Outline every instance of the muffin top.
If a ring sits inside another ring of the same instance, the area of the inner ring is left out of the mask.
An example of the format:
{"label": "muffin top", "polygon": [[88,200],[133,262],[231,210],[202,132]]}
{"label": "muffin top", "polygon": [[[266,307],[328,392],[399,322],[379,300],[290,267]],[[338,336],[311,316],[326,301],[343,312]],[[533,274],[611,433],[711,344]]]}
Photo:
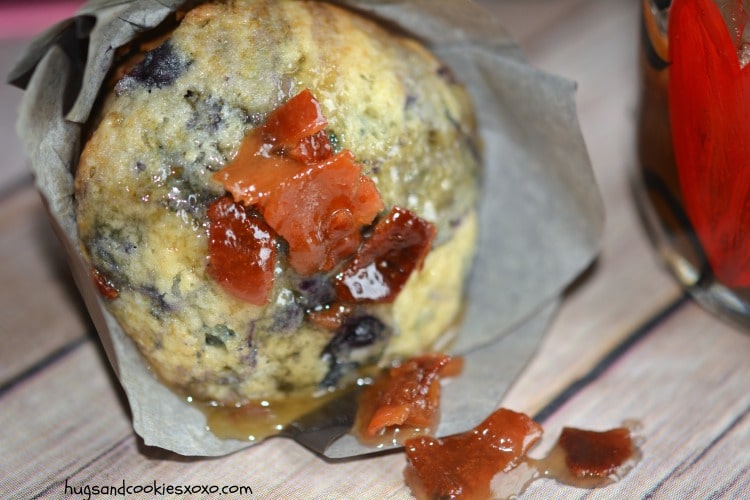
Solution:
{"label": "muffin top", "polygon": [[[76,213],[84,254],[111,299],[107,305],[163,378],[192,394],[225,402],[318,384],[331,369],[320,355],[331,342],[331,333],[306,321],[305,310],[327,293],[324,276],[302,278],[287,266],[283,242],[278,249],[280,258],[273,271],[275,279],[266,305],[249,304],[229,293],[207,273],[209,206],[227,192],[214,174],[235,160],[248,133],[262,126],[273,111],[304,90],[313,93],[327,122],[325,133],[335,151],[351,151],[363,174],[376,185],[386,211],[398,205],[437,227],[436,246],[448,242],[475,205],[479,167],[474,139],[475,125],[468,96],[445,66],[414,40],[388,30],[369,19],[325,2],[282,0],[237,0],[202,4],[189,11],[165,40],[128,68],[103,101],[76,171]],[[381,305],[361,309],[358,317],[379,317],[385,328],[392,328]]]}

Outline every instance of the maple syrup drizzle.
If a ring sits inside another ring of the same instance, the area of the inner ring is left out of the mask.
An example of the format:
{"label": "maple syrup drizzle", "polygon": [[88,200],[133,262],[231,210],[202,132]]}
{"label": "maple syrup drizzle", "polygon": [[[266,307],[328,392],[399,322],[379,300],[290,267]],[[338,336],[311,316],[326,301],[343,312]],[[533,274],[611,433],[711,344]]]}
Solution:
{"label": "maple syrup drizzle", "polygon": [[206,426],[218,439],[234,439],[255,442],[282,433],[286,426],[343,394],[343,391],[326,391],[320,394],[314,394],[291,397],[286,399],[253,401],[237,406],[225,406],[205,404],[199,406],[206,417]]}

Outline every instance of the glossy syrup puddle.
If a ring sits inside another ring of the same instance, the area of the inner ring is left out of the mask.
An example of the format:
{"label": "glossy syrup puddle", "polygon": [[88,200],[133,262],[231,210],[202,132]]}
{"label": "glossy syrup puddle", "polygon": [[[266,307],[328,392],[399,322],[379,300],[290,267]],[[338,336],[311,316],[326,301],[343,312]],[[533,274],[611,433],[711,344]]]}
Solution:
{"label": "glossy syrup puddle", "polygon": [[340,390],[314,395],[295,397],[282,400],[266,400],[251,402],[236,407],[204,405],[199,406],[205,415],[207,421],[206,426],[218,439],[235,439],[253,442],[280,434],[286,426],[343,394]]}

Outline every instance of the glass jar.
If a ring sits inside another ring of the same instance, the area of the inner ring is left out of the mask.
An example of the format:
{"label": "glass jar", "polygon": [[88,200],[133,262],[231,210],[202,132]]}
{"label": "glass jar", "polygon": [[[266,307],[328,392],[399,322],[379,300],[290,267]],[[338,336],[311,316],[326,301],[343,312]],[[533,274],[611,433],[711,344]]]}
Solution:
{"label": "glass jar", "polygon": [[641,96],[638,123],[639,170],[634,183],[637,202],[649,234],[668,267],[686,289],[703,305],[720,316],[744,327],[750,327],[750,67],[746,66],[750,58],[750,0],[642,0],[641,53]]}

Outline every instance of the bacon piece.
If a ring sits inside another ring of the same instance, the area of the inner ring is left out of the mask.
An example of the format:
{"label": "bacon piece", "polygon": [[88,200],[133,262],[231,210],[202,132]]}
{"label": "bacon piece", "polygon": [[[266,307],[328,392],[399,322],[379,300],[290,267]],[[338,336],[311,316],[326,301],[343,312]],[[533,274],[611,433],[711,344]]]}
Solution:
{"label": "bacon piece", "polygon": [[93,268],[91,272],[92,279],[100,295],[106,299],[111,301],[119,297],[119,292],[117,289],[105,275],[97,269]]}
{"label": "bacon piece", "polygon": [[338,298],[344,302],[353,302],[388,303],[394,300],[414,270],[420,269],[436,234],[435,226],[407,210],[394,206],[388,216],[377,223],[373,234],[364,244],[355,257],[336,278],[335,287]]}
{"label": "bacon piece", "polygon": [[297,146],[299,142],[324,130],[328,123],[322,113],[319,103],[309,89],[305,89],[274,110],[267,118],[262,130],[265,141],[278,147],[291,149]]}
{"label": "bacon piece", "polygon": [[325,162],[309,167],[301,174],[289,179],[282,188],[272,191],[263,207],[263,214],[269,224],[289,245],[289,263],[301,275],[308,276],[317,272],[330,270],[338,263],[354,254],[363,240],[360,231],[363,226],[372,222],[377,214],[383,207],[382,201],[376,189],[371,188],[372,181],[361,175],[361,170],[350,151],[344,150]]}
{"label": "bacon piece", "polygon": [[225,196],[217,199],[209,205],[207,213],[210,222],[208,233],[209,258],[208,273],[233,295],[254,305],[264,305],[268,300],[269,294],[273,287],[274,269],[276,261],[276,237],[268,225],[258,216],[251,213],[242,205]]}
{"label": "bacon piece", "polygon": [[623,427],[601,432],[565,427],[559,439],[559,444],[566,454],[566,464],[572,473],[577,477],[596,477],[605,478],[614,472],[633,456],[634,446],[629,429]]}
{"label": "bacon piece", "polygon": [[422,493],[429,498],[487,498],[491,497],[490,484],[496,473],[515,467],[542,435],[542,428],[527,415],[500,408],[473,429],[464,433],[439,439],[428,436],[419,436],[405,441],[405,449],[409,463],[406,474],[407,482],[411,489]]}
{"label": "bacon piece", "polygon": [[324,129],[327,122],[310,90],[304,90],[271,113],[264,125],[247,134],[236,157],[214,176],[237,202],[256,207],[270,225],[289,245],[289,264],[301,275],[308,276],[321,271],[329,271],[340,262],[354,254],[362,242],[361,229],[372,222],[384,206],[373,180],[361,174],[361,168],[350,151],[344,150],[335,155]]}
{"label": "bacon piece", "polygon": [[264,203],[272,191],[284,187],[294,176],[302,174],[306,167],[297,161],[280,155],[262,155],[264,145],[262,133],[257,129],[248,134],[243,141],[239,151],[231,162],[212,177],[222,184],[226,190],[232,194],[234,200],[248,206]]}
{"label": "bacon piece", "polygon": [[440,377],[455,376],[460,372],[463,364],[462,359],[438,354],[427,354],[407,360],[399,366],[392,368],[363,391],[358,419],[367,439],[382,433],[385,429],[389,428],[405,426],[423,431],[435,429],[437,425],[440,393]]}

